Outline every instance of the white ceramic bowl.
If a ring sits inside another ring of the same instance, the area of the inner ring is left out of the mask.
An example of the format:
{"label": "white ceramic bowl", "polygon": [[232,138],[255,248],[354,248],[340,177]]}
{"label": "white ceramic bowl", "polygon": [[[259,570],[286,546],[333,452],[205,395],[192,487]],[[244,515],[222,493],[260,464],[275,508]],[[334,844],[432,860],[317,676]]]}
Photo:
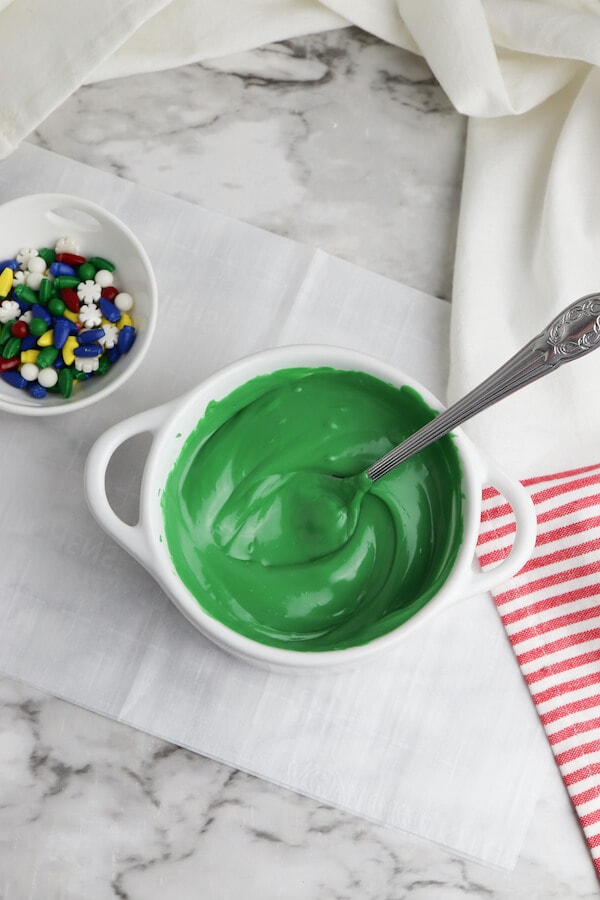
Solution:
{"label": "white ceramic bowl", "polygon": [[157,319],[157,293],[154,275],[148,256],[138,239],[119,219],[93,202],[66,194],[49,193],[22,196],[0,206],[0,260],[10,259],[23,247],[54,247],[60,237],[73,237],[77,239],[83,256],[99,256],[114,262],[117,287],[133,295],[134,305],[131,315],[136,329],[136,339],[130,351],[119,359],[104,376],[94,377],[80,384],[76,384],[70,397],[65,399],[59,394],[50,393],[42,400],[33,399],[27,391],[10,386],[0,379],[0,410],[16,414],[40,416],[53,415],[75,410],[99,401],[121,386],[138,368],[150,345]]}
{"label": "white ceramic bowl", "polygon": [[[88,457],[85,474],[86,494],[91,511],[105,530],[150,572],[184,616],[203,634],[221,647],[241,658],[264,666],[297,670],[322,669],[353,663],[394,646],[431,615],[464,597],[488,590],[504,581],[520,569],[530,556],[535,542],[536,520],[532,502],[525,489],[479,453],[459,428],[455,433],[455,442],[463,471],[463,529],[462,542],[454,565],[441,589],[421,610],[394,631],[360,646],[322,652],[282,649],[266,645],[240,635],[206,613],[201,604],[187,589],[177,575],[165,540],[160,495],[185,439],[193,430],[210,401],[221,399],[252,378],[290,367],[330,367],[340,370],[363,371],[395,386],[408,385],[416,389],[431,408],[442,409],[440,402],[420,385],[394,368],[371,357],[351,350],[327,346],[301,345],[265,351],[243,359],[216,373],[179,400],[141,413],[112,427],[97,440]],[[152,441],[144,468],[140,492],[139,522],[134,526],[126,524],[115,514],[108,501],[106,491],[106,472],[111,458],[121,444],[135,435],[145,432],[152,434]],[[474,558],[480,523],[482,485],[495,485],[512,506],[517,520],[516,536],[511,554],[495,568],[483,573]]]}

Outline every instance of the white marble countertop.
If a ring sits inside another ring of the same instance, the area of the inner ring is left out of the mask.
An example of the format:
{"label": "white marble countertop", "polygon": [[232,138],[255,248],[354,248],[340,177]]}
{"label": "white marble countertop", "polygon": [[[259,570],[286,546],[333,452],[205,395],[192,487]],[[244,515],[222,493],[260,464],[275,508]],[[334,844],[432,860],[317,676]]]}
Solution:
{"label": "white marble countertop", "polygon": [[[598,882],[558,772],[552,768],[515,871],[498,871],[458,857],[432,843],[374,825],[170,745],[5,678],[0,681],[0,896],[5,900],[109,900],[151,900],[161,897],[261,900],[342,900],[381,900],[473,897],[516,898],[586,898],[598,896]],[[83,87],[47,120],[29,140],[52,151],[325,250],[441,298],[449,299],[466,127],[420,60],[352,29],[290,41],[223,60]]]}

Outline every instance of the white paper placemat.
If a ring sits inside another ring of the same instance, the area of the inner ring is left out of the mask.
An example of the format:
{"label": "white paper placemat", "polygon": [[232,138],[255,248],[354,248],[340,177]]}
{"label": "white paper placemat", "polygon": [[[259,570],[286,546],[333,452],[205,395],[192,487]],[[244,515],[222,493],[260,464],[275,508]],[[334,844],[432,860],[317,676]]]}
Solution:
{"label": "white paper placemat", "polygon": [[[160,320],[151,353],[128,385],[101,404],[63,417],[36,419],[0,414],[1,441],[0,670],[12,677],[186,747],[371,820],[399,827],[491,864],[511,867],[516,861],[551,755],[490,596],[474,598],[437,617],[397,651],[356,671],[319,676],[273,675],[236,661],[209,644],[183,619],[145,571],[102,532],[87,510],[82,487],[83,462],[94,439],[115,421],[179,395],[221,366],[258,349],[291,343],[318,342],[349,346],[392,362],[443,397],[447,377],[449,305],[323,253],[138,186],[25,144],[0,165],[0,201],[38,191],[63,191],[94,199],[123,219],[141,239],[156,269],[160,299]],[[124,510],[134,511],[145,448],[134,442],[124,447],[111,469],[111,488]],[[20,248],[3,247],[4,258]]]}

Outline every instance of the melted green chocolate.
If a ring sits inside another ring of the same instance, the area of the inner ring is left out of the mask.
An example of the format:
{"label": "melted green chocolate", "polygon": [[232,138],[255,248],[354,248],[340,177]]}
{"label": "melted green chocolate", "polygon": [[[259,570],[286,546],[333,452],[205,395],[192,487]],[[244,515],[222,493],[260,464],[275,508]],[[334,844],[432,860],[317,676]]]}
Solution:
{"label": "melted green chocolate", "polygon": [[254,378],[222,400],[211,403],[186,442],[168,478],[162,496],[165,536],[176,572],[204,610],[234,630],[264,644],[296,650],[323,651],[361,645],[396,628],[427,603],[446,580],[456,557],[462,537],[462,478],[458,454],[451,437],[441,439],[372,485],[362,473],[370,464],[435,416],[418,393],[409,387],[396,388],[362,372],[294,368]]}

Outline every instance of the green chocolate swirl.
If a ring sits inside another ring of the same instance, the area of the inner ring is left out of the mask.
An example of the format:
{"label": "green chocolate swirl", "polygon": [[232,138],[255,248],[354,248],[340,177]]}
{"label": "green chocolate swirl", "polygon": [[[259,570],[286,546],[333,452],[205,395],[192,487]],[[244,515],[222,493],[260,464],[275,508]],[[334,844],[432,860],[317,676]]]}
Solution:
{"label": "green chocolate swirl", "polygon": [[398,388],[364,373],[323,368],[293,368],[254,378],[223,399],[212,403],[186,440],[161,493],[165,536],[176,573],[206,612],[238,633],[268,645],[301,651],[324,651],[361,645],[398,627],[426,604],[443,585],[456,559],[462,536],[462,476],[458,453],[451,436],[438,441],[371,486],[360,473],[435,415],[416,391],[406,386]]}

